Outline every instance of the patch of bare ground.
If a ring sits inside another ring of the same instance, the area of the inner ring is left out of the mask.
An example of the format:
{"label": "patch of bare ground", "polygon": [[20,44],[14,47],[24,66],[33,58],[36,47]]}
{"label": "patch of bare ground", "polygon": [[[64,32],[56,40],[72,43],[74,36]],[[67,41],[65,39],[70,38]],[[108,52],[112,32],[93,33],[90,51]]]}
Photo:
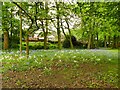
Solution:
{"label": "patch of bare ground", "polygon": [[103,68],[101,68],[106,66],[100,65],[87,64],[83,63],[84,64],[80,64],[77,68],[75,68],[70,65],[68,65],[68,68],[66,68],[63,66],[58,66],[60,67],[55,66],[51,66],[51,74],[47,75],[44,74],[44,70],[40,69],[34,68],[30,70],[18,72],[14,71],[10,71],[6,73],[3,74],[3,78],[2,85],[3,88],[86,88],[90,87],[95,88],[113,88],[114,86],[102,80],[98,80],[93,76],[98,72],[103,72]]}

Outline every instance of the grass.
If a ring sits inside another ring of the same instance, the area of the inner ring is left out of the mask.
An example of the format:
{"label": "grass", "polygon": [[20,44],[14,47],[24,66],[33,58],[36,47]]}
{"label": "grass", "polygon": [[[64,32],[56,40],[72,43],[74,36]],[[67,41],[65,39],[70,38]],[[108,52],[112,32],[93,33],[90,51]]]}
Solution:
{"label": "grass", "polygon": [[[35,83],[37,83],[30,86],[32,87],[64,87],[62,88],[69,87],[75,87],[88,88],[86,87],[92,88],[96,88],[105,87],[109,88],[114,87],[114,88],[118,87],[118,72],[117,74],[118,68],[118,50],[99,50],[95,49],[87,50],[78,50],[80,49],[73,50],[65,49],[63,50],[30,50],[30,54],[29,59],[26,59],[25,55],[25,51],[23,51],[23,56],[19,57],[19,51],[14,50],[10,52],[2,52],[0,58],[0,62],[2,62],[2,66],[1,73],[3,73],[3,87],[29,87],[30,82]],[[23,80],[24,77],[25,79],[25,73],[28,78]],[[15,78],[13,78],[11,74],[13,74]],[[9,84],[12,79],[11,85]],[[44,84],[40,84],[40,80],[42,83]],[[32,74],[27,74],[28,72]],[[31,79],[32,81],[28,80]],[[41,78],[39,76],[40,74]]]}

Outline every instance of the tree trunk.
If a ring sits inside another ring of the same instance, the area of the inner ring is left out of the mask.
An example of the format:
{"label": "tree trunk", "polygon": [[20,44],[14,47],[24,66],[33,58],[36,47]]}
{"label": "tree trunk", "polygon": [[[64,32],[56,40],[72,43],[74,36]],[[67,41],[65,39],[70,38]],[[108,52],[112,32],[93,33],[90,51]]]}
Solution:
{"label": "tree trunk", "polygon": [[117,39],[117,45],[116,45],[118,49],[120,46],[120,36],[118,36]]}
{"label": "tree trunk", "polygon": [[96,34],[97,41],[96,42],[96,48],[100,47],[99,46],[99,43],[98,32]]}
{"label": "tree trunk", "polygon": [[104,35],[104,47],[107,47],[107,40],[106,42],[107,38],[106,40],[106,35]]}
{"label": "tree trunk", "polygon": [[109,34],[108,39],[108,45],[110,48],[111,40],[110,38],[111,38]]}
{"label": "tree trunk", "polygon": [[[44,49],[47,49],[47,32],[44,32]],[[47,29],[47,28],[46,27],[46,29]]]}
{"label": "tree trunk", "polygon": [[65,33],[62,22],[62,18],[61,21],[61,28],[64,35],[67,40],[67,35]]}
{"label": "tree trunk", "polygon": [[92,48],[91,47],[91,40],[92,34],[90,32],[88,39],[89,37],[88,42],[88,49]]}
{"label": "tree trunk", "polygon": [[113,48],[117,48],[117,39],[116,35],[114,35],[113,42]]}
{"label": "tree trunk", "polygon": [[47,41],[48,29],[48,22],[47,18],[48,12],[48,2],[45,2],[45,6],[46,14],[46,26],[45,24],[46,28],[46,31],[44,33],[44,49],[47,49]]}
{"label": "tree trunk", "polygon": [[92,48],[93,50],[94,46],[94,34],[92,34],[91,37],[91,44],[90,48]]}
{"label": "tree trunk", "polygon": [[[20,56],[22,56],[22,18],[21,13],[22,11],[20,9]],[[21,5],[22,7],[22,2]]]}
{"label": "tree trunk", "polygon": [[59,11],[59,6],[58,2],[56,2],[57,14],[57,29],[58,41],[58,49],[61,49],[61,37],[60,24]]}
{"label": "tree trunk", "polygon": [[29,58],[29,35],[27,30],[26,41],[26,57]]}
{"label": "tree trunk", "polygon": [[10,38],[10,47],[11,47],[13,42],[12,41],[13,37],[12,39],[13,32],[12,28],[13,30],[12,19],[13,15],[12,14],[12,8],[11,10],[11,19],[10,23],[11,27]]}
{"label": "tree trunk", "polygon": [[8,31],[4,31],[4,50],[7,50],[9,47],[9,40]]}
{"label": "tree trunk", "polygon": [[65,20],[68,28],[69,36],[70,45],[71,49],[73,49],[73,45],[71,35],[72,37],[69,25],[67,18]]}
{"label": "tree trunk", "polygon": [[41,22],[42,28],[44,35],[44,49],[48,48],[47,47],[47,39],[45,30],[44,25],[44,23],[42,19]]}

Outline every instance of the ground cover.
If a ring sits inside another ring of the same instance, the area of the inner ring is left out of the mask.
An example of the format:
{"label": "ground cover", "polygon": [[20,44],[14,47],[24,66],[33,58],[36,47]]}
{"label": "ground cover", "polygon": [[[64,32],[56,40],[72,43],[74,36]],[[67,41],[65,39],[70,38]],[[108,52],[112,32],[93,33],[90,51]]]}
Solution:
{"label": "ground cover", "polygon": [[29,59],[26,59],[25,55],[25,51],[23,51],[23,56],[19,57],[19,51],[13,50],[6,52],[1,52],[0,58],[0,62],[2,62],[2,68],[0,71],[2,74],[2,84],[3,88],[53,88],[55,87],[60,88],[58,87],[65,88],[113,88],[117,88],[118,86],[118,50],[105,50],[95,49],[87,50],[77,49],[75,50],[66,49],[62,50],[30,50],[30,54]]}

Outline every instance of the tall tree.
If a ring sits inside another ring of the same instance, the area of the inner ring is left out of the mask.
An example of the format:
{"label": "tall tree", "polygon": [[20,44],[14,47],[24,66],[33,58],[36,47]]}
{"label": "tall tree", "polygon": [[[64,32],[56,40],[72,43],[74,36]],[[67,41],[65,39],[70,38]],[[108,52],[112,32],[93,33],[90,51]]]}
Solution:
{"label": "tall tree", "polygon": [[47,49],[47,41],[48,29],[48,2],[45,2],[45,13],[46,11],[45,15],[46,21],[45,27],[46,25],[46,31],[44,33],[44,49]]}
{"label": "tall tree", "polygon": [[[22,16],[21,13],[22,15],[22,10],[20,10],[20,56],[22,56]],[[22,3],[20,3],[21,5],[22,8]]]}
{"label": "tall tree", "polygon": [[57,15],[56,17],[57,21],[57,29],[58,41],[58,49],[61,49],[61,37],[60,24],[60,15],[59,11],[60,13],[59,6],[59,2],[56,2]]}

